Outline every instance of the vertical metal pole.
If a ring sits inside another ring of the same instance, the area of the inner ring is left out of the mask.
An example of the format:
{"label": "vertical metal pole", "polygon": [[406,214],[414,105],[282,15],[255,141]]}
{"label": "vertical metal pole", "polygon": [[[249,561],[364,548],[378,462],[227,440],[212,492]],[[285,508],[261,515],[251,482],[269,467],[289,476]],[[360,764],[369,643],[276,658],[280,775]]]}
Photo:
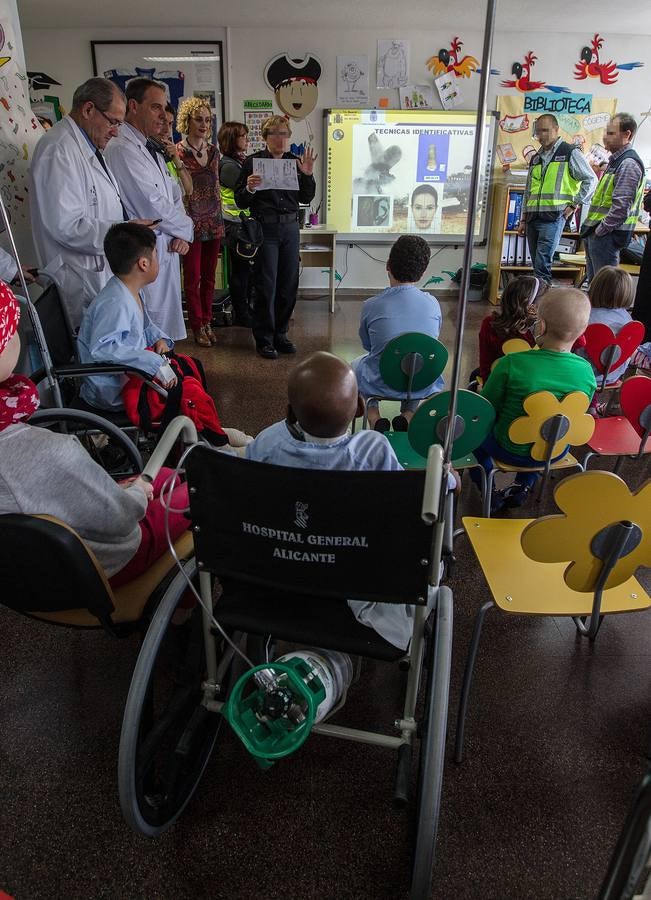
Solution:
{"label": "vertical metal pole", "polygon": [[36,336],[38,347],[46,374],[50,395],[54,400],[56,407],[60,408],[64,406],[59,384],[53,373],[53,364],[38,314],[31,300],[20,262],[18,253],[7,212],[0,194],[0,215],[8,235],[13,255],[17,265],[19,278],[25,303],[33,330]]}
{"label": "vertical metal pole", "polygon": [[0,196],[0,211],[4,227],[6,229],[14,258],[16,262],[18,270],[18,276],[25,298],[28,298],[27,286],[14,239],[5,205],[1,195]]}
{"label": "vertical metal pole", "polygon": [[[457,406],[457,395],[459,388],[461,359],[467,303],[467,296],[473,247],[477,201],[479,187],[482,143],[484,139],[488,85],[490,74],[494,26],[497,0],[488,0],[487,6],[483,47],[474,152],[468,204],[468,213],[459,297],[456,337],[453,361],[453,371],[450,391],[451,398],[444,444],[444,465],[451,463],[451,452],[454,439],[454,430]],[[445,496],[445,491],[441,491],[442,502]]]}

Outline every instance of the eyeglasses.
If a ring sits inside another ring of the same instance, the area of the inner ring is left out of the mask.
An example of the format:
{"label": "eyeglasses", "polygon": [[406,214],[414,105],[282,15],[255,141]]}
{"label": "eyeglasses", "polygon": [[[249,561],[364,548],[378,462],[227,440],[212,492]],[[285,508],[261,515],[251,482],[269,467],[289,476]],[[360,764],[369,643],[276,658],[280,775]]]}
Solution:
{"label": "eyeglasses", "polygon": [[288,132],[271,131],[267,131],[267,136],[280,137],[288,138],[290,136]]}
{"label": "eyeglasses", "polygon": [[110,126],[114,128],[119,129],[123,123],[122,121],[112,119],[96,106],[95,105],[95,109],[103,116]]}

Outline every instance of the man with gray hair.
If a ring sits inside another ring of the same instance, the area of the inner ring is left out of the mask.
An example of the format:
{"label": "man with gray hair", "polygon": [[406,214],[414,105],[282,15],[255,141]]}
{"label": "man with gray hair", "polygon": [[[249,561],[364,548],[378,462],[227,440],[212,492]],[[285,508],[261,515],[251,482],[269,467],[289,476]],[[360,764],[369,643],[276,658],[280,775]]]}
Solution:
{"label": "man with gray hair", "polygon": [[143,77],[130,80],[126,87],[127,112],[124,125],[118,137],[111,143],[106,155],[121,189],[123,202],[130,214],[152,218],[156,232],[159,273],[157,279],[142,291],[148,312],[154,324],[174,340],[183,339],[186,335],[181,303],[180,256],[187,253],[194,234],[194,223],[184,210],[182,190],[167,169],[159,141],[160,132],[166,125],[167,96],[165,84]]}
{"label": "man with gray hair", "polygon": [[[126,102],[123,94],[109,79],[94,77],[75,89],[71,113],[42,136],[35,149],[30,170],[30,208],[32,232],[41,270],[53,279],[59,289],[73,328],[78,326],[84,309],[112,276],[104,255],[103,240],[110,226],[127,218],[118,186],[101,152],[117,133],[125,117]],[[142,225],[150,222],[139,220]]]}

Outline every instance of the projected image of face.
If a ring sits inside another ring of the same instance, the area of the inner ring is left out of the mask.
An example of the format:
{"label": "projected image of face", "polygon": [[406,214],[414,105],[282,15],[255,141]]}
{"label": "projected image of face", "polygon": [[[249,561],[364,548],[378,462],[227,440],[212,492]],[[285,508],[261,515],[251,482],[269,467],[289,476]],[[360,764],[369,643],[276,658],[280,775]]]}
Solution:
{"label": "projected image of face", "polygon": [[438,195],[435,189],[430,185],[423,185],[416,188],[413,192],[411,198],[411,210],[415,228],[419,231],[432,231],[432,224],[438,208]]}

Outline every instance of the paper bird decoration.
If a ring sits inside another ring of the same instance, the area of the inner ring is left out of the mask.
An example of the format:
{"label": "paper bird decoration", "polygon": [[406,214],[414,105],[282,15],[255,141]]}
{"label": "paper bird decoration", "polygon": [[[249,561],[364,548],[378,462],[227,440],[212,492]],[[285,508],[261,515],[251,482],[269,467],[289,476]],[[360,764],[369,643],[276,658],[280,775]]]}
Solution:
{"label": "paper bird decoration", "polygon": [[523,62],[514,62],[510,73],[515,76],[515,80],[506,80],[501,82],[502,86],[515,88],[521,92],[539,91],[544,89],[557,93],[564,93],[569,92],[569,88],[548,84],[543,81],[533,81],[530,79],[531,71],[537,58],[532,51],[529,51],[524,58]]}
{"label": "paper bird decoration", "polygon": [[645,64],[638,62],[616,64],[610,60],[606,62],[600,62],[599,53],[603,46],[604,40],[599,34],[595,34],[590,45],[582,48],[580,56],[580,61],[575,64],[574,71],[575,80],[584,80],[588,78],[598,78],[601,83],[608,85],[615,83],[621,70],[629,71],[635,68],[641,67]]}

